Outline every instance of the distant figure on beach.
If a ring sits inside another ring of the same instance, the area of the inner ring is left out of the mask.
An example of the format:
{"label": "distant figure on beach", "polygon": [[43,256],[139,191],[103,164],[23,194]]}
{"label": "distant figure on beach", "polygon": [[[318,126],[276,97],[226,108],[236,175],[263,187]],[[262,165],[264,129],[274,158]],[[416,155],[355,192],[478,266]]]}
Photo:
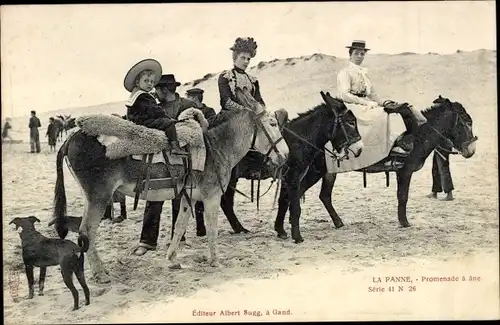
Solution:
{"label": "distant figure on beach", "polygon": [[32,110],[31,112],[31,116],[29,121],[30,135],[30,141],[31,153],[40,153],[41,151],[39,135],[39,131],[38,128],[42,126],[40,121],[36,115],[36,111]]}
{"label": "distant figure on beach", "polygon": [[203,113],[206,119],[210,122],[211,118],[213,118],[216,114],[215,110],[212,108],[207,106],[203,102],[203,98],[204,90],[199,88],[193,88],[186,91],[186,98],[192,101],[196,104],[197,108],[201,110]]}
{"label": "distant figure on beach", "polygon": [[56,150],[56,144],[58,132],[58,129],[55,123],[54,124],[55,120],[54,117],[50,117],[49,120],[49,124],[47,128],[47,131],[45,136],[48,137],[48,143],[51,152]]}
{"label": "distant figure on beach", "polygon": [[12,129],[11,122],[11,118],[6,118],[6,121],[4,125],[3,124],[2,133],[2,141],[3,143],[5,139],[8,138],[10,142],[14,141],[10,135],[10,129]]}

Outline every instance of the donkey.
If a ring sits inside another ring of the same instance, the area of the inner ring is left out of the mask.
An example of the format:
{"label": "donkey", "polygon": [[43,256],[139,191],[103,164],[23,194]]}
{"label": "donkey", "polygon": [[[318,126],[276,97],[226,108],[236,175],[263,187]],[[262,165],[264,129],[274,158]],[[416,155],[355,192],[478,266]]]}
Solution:
{"label": "donkey", "polygon": [[[419,127],[414,124],[407,110],[402,116],[407,127],[419,128],[415,134],[414,148],[406,158],[399,158],[403,164],[398,168],[394,167],[388,170],[382,167],[386,161],[394,159],[388,157],[374,164],[356,172],[378,173],[391,171],[396,173],[397,179],[398,219],[401,227],[410,227],[407,217],[407,205],[409,190],[412,174],[420,170],[424,165],[427,158],[443,141],[448,142],[450,148],[455,147],[465,159],[471,158],[474,154],[478,137],[473,134],[472,128],[473,122],[471,117],[460,102],[452,102],[448,99],[440,96],[433,101],[433,105],[422,112],[427,119],[427,123]],[[333,207],[331,197],[337,174],[327,173],[325,155],[318,155],[313,163],[314,167],[309,169],[303,179],[299,195],[322,179],[321,189],[319,197],[337,228],[345,225]],[[276,222],[278,236],[283,233],[283,216],[290,204],[286,201],[281,201]]]}
{"label": "donkey", "polygon": [[[200,201],[204,203],[208,231],[209,260],[210,266],[218,266],[218,259],[216,248],[216,241],[218,226],[218,215],[217,210],[221,196],[227,187],[232,169],[246,154],[253,144],[254,149],[267,155],[278,166],[282,165],[288,156],[289,150],[281,135],[276,119],[267,112],[263,106],[253,99],[247,90],[237,88],[235,93],[241,101],[248,104],[247,108],[224,113],[225,119],[219,125],[204,132],[203,136],[206,147],[206,158],[204,170],[197,178],[196,187],[186,190],[181,184],[177,184],[177,191],[181,193],[181,206],[173,239],[167,251],[167,258],[171,268],[181,268],[176,258],[180,240],[186,229],[190,214],[192,210],[191,202]],[[88,259],[94,279],[98,282],[110,282],[109,276],[97,252],[96,245],[96,236],[98,227],[107,205],[116,189],[127,196],[133,197],[135,184],[140,171],[144,169],[144,163],[133,159],[106,159],[105,148],[94,136],[90,136],[79,130],[64,142],[57,155],[57,176],[55,188],[54,209],[55,228],[61,238],[67,236],[67,228],[65,224],[66,202],[63,174],[63,157],[67,158],[68,166],[84,193],[85,205],[82,222],[80,227],[79,242],[88,246]],[[159,178],[171,175],[165,164],[155,164],[151,170],[151,178]],[[170,169],[181,175],[186,174],[183,167],[171,166]],[[170,200],[175,197],[170,190],[161,200]]]}
{"label": "donkey", "polygon": [[[297,192],[300,184],[304,182],[302,178],[305,172],[314,168],[313,163],[317,157],[324,157],[323,147],[330,140],[337,152],[352,151],[356,157],[362,153],[363,143],[357,127],[357,120],[353,113],[346,107],[342,101],[331,97],[329,93],[321,92],[324,102],[304,113],[300,113],[298,117],[290,121],[283,121],[282,130],[283,135],[291,151],[286,163],[288,171],[284,176],[284,181],[281,188],[280,201],[280,206],[283,206],[284,202],[290,202],[294,207],[294,223],[296,227],[295,239],[301,241],[299,228],[300,208],[300,198],[306,191]],[[234,212],[234,198],[236,186],[239,178],[250,176],[263,170],[260,179],[270,178],[272,176],[264,162],[264,157],[260,157],[256,154],[253,164],[248,164],[242,168],[237,168],[242,164],[243,160],[233,169],[228,187],[221,199],[221,207],[230,225],[235,233],[249,232],[240,222]],[[198,211],[196,218],[198,235],[202,235],[199,230],[204,228],[202,211]],[[287,233],[283,230],[278,233],[281,238],[287,238]],[[283,219],[287,210],[279,210]],[[173,211],[173,220],[175,220],[177,211]],[[263,165],[258,165],[260,160]]]}

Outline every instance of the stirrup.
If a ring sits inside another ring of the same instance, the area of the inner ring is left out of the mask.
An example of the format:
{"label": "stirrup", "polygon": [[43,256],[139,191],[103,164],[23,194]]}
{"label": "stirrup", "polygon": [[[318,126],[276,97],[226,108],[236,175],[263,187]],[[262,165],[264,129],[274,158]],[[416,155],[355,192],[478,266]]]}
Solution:
{"label": "stirrup", "polygon": [[407,151],[398,146],[396,146],[390,150],[390,156],[399,157],[405,157],[409,156],[410,152],[411,151]]}

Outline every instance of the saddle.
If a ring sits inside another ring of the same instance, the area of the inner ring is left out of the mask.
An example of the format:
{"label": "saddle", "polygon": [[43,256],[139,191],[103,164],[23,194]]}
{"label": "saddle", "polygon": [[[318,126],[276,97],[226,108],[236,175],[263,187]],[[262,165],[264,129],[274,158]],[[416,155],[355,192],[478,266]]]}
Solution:
{"label": "saddle", "polygon": [[[140,197],[146,199],[148,191],[173,190],[176,198],[179,194],[178,187],[185,189],[193,189],[196,185],[194,171],[203,171],[206,158],[206,151],[202,130],[207,128],[208,124],[201,111],[191,108],[182,112],[178,118],[179,122],[175,124],[179,145],[183,151],[175,154],[171,152],[171,148],[167,137],[163,131],[149,128],[115,116],[98,115],[83,116],[77,119],[77,124],[84,133],[96,136],[97,140],[105,147],[105,154],[108,159],[118,159],[125,158],[142,162],[142,170],[136,180],[134,207],[136,209]],[[164,164],[168,171],[169,177],[161,178],[151,178],[151,173],[153,166],[159,163]]]}

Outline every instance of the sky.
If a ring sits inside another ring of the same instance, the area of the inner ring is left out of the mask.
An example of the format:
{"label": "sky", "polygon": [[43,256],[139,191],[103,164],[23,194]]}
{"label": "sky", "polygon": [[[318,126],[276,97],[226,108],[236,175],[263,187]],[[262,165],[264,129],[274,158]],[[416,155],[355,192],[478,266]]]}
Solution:
{"label": "sky", "polygon": [[126,100],[130,94],[123,88],[123,80],[126,73],[136,62],[149,57],[157,59],[162,65],[164,73],[174,73],[177,80],[183,83],[213,72],[217,72],[233,67],[230,48],[238,36],[253,36],[258,44],[257,54],[251,63],[321,53],[347,58],[346,46],[356,39],[364,39],[373,54],[381,53],[394,54],[404,52],[427,53],[453,53],[457,50],[496,49],[495,3],[488,1],[416,2],[363,2],[251,3],[115,4],[23,6],[4,6],[0,7],[1,41],[1,67],[2,117],[28,115],[32,108],[40,112],[72,107],[79,107]]}

